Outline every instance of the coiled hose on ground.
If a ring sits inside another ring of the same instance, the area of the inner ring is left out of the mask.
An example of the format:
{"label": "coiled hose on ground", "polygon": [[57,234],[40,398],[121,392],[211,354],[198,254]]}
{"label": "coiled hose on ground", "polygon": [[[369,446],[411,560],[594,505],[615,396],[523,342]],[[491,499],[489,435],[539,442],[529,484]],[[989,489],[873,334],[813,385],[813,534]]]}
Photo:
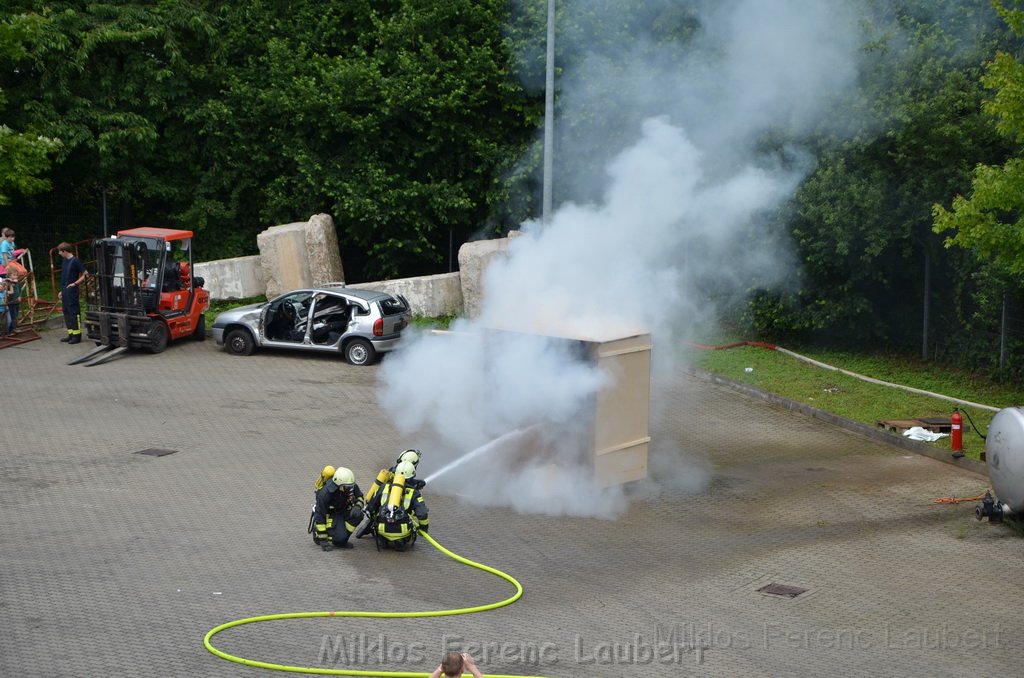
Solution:
{"label": "coiled hose on ground", "polygon": [[[297,612],[265,615],[234,620],[220,625],[210,630],[204,638],[204,645],[208,651],[223,659],[249,666],[273,670],[307,674],[403,678],[422,678],[430,674],[421,672],[375,671],[296,666],[259,661],[229,654],[213,646],[211,640],[217,634],[228,629],[252,623],[286,619],[325,617],[408,618],[437,617],[476,613],[495,609],[512,604],[520,598],[523,592],[521,584],[513,577],[499,570],[465,558],[445,548],[426,532],[418,533],[445,555],[459,562],[495,575],[511,583],[517,591],[511,596],[501,601],[474,607],[441,610],[400,612],[366,611],[343,611]],[[539,676],[487,674],[489,678],[544,678]]]}

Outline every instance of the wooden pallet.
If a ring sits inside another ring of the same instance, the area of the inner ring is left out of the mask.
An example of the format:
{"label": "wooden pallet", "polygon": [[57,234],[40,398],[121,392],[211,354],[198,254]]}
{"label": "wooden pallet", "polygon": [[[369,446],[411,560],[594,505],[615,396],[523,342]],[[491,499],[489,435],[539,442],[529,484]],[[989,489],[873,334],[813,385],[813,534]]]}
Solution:
{"label": "wooden pallet", "polygon": [[0,337],[0,349],[18,345],[33,341],[41,338],[39,334],[34,328],[29,326],[23,327],[19,326],[13,334]]}
{"label": "wooden pallet", "polygon": [[[920,427],[934,433],[950,433],[952,428],[950,417],[922,417],[924,418],[877,420],[875,426],[900,434],[909,429],[915,427]],[[964,423],[961,430],[965,432],[969,430],[968,424]]]}

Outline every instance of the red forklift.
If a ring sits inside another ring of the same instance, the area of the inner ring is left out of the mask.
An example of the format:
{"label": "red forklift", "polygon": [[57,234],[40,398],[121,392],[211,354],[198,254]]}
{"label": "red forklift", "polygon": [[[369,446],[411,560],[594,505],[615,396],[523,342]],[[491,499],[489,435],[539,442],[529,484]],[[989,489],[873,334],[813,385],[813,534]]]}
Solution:
{"label": "red forklift", "polygon": [[205,280],[192,274],[192,231],[145,227],[119,231],[116,236],[94,240],[95,268],[93,292],[87,300],[84,328],[87,338],[98,344],[95,350],[70,362],[90,366],[101,364],[132,348],[145,349],[152,353],[161,353],[170,341],[186,337],[203,340],[205,336],[205,312],[209,307],[211,295],[203,288]]}

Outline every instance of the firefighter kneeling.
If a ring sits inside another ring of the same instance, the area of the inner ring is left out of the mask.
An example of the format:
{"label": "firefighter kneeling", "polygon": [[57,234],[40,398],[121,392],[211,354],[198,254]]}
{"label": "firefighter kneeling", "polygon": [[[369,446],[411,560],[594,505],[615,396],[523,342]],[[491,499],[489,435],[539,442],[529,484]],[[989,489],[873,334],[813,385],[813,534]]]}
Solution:
{"label": "firefighter kneeling", "polygon": [[335,546],[348,549],[353,547],[348,538],[362,519],[365,503],[362,493],[355,481],[353,471],[340,466],[317,492],[312,516],[313,540],[325,551],[330,551]]}
{"label": "firefighter kneeling", "polygon": [[391,548],[397,550],[404,550],[415,543],[417,531],[427,532],[429,525],[428,510],[418,488],[423,485],[419,483],[410,483],[407,487],[407,480],[412,480],[417,472],[412,462],[404,461],[396,465],[393,478],[375,494],[368,509],[370,516],[375,516],[376,521],[374,530],[378,548]]}

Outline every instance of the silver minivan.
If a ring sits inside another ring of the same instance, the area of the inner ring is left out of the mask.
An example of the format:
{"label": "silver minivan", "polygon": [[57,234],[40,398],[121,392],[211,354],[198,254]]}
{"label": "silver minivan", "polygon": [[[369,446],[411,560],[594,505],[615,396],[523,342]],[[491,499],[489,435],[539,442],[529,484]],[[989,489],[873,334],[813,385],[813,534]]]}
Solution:
{"label": "silver minivan", "polygon": [[369,365],[381,354],[393,350],[411,319],[410,307],[404,296],[327,284],[321,287],[291,291],[264,303],[245,306],[223,312],[216,317],[212,330],[216,343],[235,355],[249,355],[258,347],[341,353],[352,365]]}

